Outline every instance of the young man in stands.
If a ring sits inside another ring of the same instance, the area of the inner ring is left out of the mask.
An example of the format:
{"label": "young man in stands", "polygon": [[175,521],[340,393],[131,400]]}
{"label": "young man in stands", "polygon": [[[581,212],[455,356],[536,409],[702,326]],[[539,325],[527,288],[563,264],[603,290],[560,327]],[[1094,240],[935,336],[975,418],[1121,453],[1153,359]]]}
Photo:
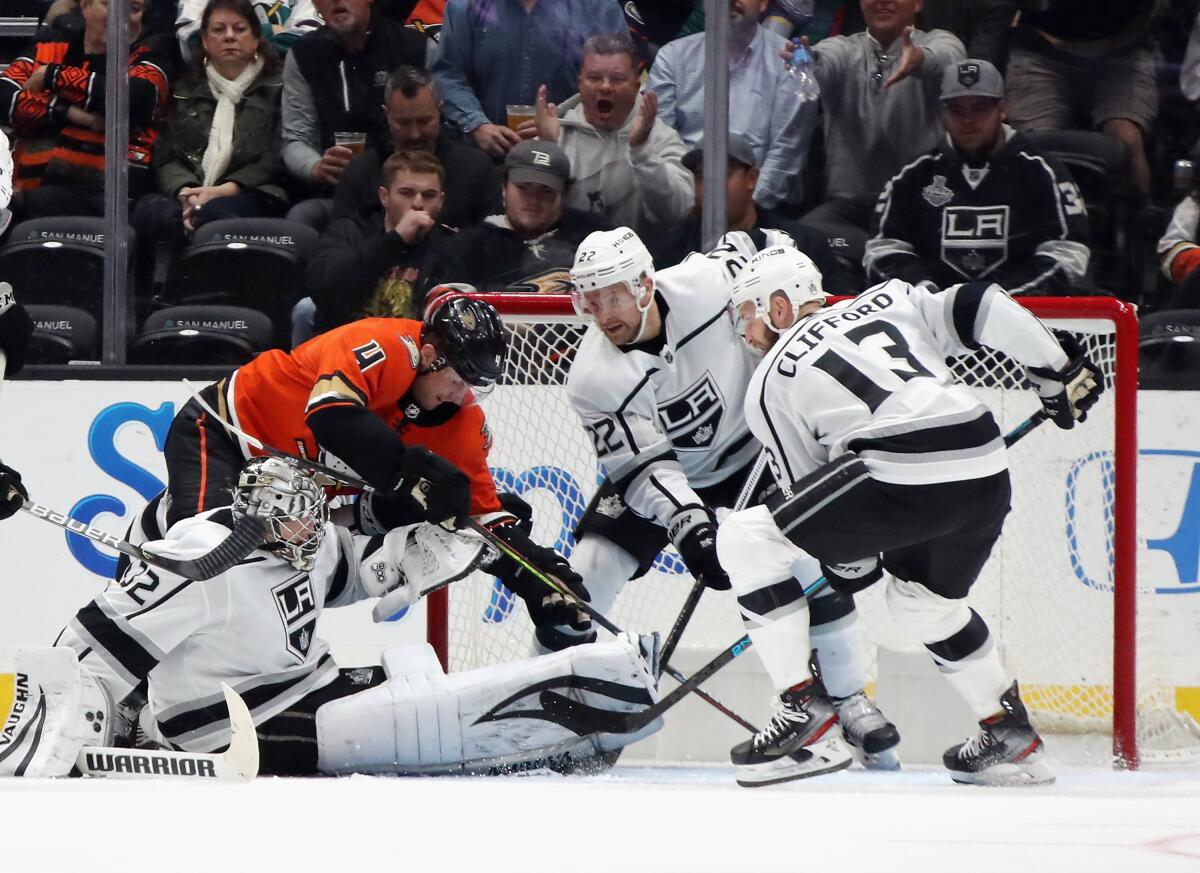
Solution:
{"label": "young man in stands", "polygon": [[993,65],[982,59],[968,59],[946,69],[940,97],[947,139],[934,150],[909,164],[885,187],[876,209],[875,234],[867,243],[864,264],[871,284],[893,278],[938,289],[968,281],[992,280],[1012,294],[1044,295],[1068,293],[1083,281],[1090,260],[1086,206],[1068,170],[1057,161],[1034,150],[1024,136],[1005,124],[1007,108],[1003,78]]}

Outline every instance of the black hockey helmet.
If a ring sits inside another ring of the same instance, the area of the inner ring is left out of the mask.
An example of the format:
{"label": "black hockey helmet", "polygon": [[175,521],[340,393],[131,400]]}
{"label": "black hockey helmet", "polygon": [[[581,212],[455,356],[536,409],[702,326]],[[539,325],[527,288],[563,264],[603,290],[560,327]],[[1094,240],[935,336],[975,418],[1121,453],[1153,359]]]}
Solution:
{"label": "black hockey helmet", "polygon": [[491,387],[501,376],[507,347],[507,336],[502,322],[494,306],[468,295],[475,293],[475,287],[464,284],[446,284],[437,286],[430,291],[423,321],[422,342],[432,344],[438,351],[438,357],[431,366],[435,371],[449,365],[469,384],[477,388]]}

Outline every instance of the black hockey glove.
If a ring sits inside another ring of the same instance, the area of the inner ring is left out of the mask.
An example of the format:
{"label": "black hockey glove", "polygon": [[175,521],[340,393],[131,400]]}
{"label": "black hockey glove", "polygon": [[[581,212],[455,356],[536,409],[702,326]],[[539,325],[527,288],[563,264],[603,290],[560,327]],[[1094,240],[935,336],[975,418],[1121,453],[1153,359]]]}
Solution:
{"label": "black hockey glove", "polygon": [[25,360],[27,346],[34,327],[32,320],[25,309],[14,302],[11,286],[6,283],[0,283],[0,349],[8,359],[6,365],[0,372],[0,378],[11,377],[15,375],[21,370]]}
{"label": "black hockey glove", "polygon": [[16,471],[0,462],[0,520],[9,518],[19,510],[24,500],[28,499],[28,493],[22,482],[20,474]]}
{"label": "black hockey glove", "polygon": [[1099,370],[1087,356],[1083,348],[1073,334],[1058,330],[1054,332],[1069,360],[1063,369],[1056,371],[1047,368],[1027,367],[1028,376],[1036,389],[1043,407],[1052,421],[1061,429],[1070,429],[1078,422],[1086,421],[1088,410],[1093,406],[1104,389],[1103,377]]}
{"label": "black hockey glove", "polygon": [[730,579],[720,564],[717,556],[715,518],[708,508],[698,504],[681,507],[671,518],[668,527],[669,539],[679,552],[689,572],[697,579],[701,579],[708,588],[715,590],[726,590],[730,588]]}
{"label": "black hockey glove", "polygon": [[883,570],[878,555],[861,560],[836,564],[821,564],[822,571],[832,589],[842,594],[851,595],[865,589],[882,578]]}
{"label": "black hockey glove", "polygon": [[[590,618],[575,602],[553,590],[510,556],[502,553],[489,563],[484,563],[484,568],[499,577],[508,589],[524,600],[534,625],[539,628],[564,625],[581,634],[592,634],[591,639],[582,639],[581,643],[595,640]],[[568,561],[551,548],[538,545],[531,540],[525,527],[514,519],[504,519],[489,528],[530,563],[547,575],[552,576],[582,600],[589,601],[590,595],[583,583],[582,577],[571,567]]]}
{"label": "black hockey glove", "polygon": [[397,509],[405,515],[401,524],[425,521],[438,524],[470,515],[471,499],[470,481],[464,472],[450,462],[421,446],[406,446],[401,463],[400,475],[393,484],[390,496],[398,501]]}

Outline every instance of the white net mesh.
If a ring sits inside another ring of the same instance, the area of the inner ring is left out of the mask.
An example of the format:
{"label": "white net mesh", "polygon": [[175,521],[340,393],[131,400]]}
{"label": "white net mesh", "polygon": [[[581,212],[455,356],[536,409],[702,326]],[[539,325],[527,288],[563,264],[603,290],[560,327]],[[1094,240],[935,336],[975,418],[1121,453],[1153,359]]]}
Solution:
{"label": "white net mesh", "polygon": [[[1040,729],[1052,733],[1111,734],[1113,721],[1114,595],[1116,348],[1114,323],[1106,318],[1072,316],[1070,320],[1049,320],[1051,326],[1075,333],[1104,374],[1108,389],[1082,426],[1067,432],[1046,423],[1010,450],[1014,505],[1001,539],[969,600],[987,621]],[[504,381],[484,403],[495,442],[490,458],[499,487],[519,493],[535,507],[534,539],[569,555],[574,545],[572,532],[599,480],[596,458],[562,387],[581,328],[565,299],[554,316],[516,316],[502,312],[512,334]],[[532,629],[523,607],[490,577],[479,574],[451,588],[448,634],[450,670],[462,670],[532,654]],[[1125,660],[1138,651],[1138,741],[1144,753],[1184,754],[1183,749],[1200,748],[1189,719],[1175,713],[1174,688],[1157,669],[1153,633],[1156,605],[1151,592],[1139,594],[1138,639],[1121,640],[1117,648]],[[692,582],[674,551],[667,549],[649,575],[627,584],[609,617],[619,626],[640,632],[669,630]],[[1007,433],[1040,407],[1018,364],[987,350],[956,364],[956,375],[980,394]],[[744,632],[731,595],[704,596],[683,640],[718,651]],[[896,630],[883,605],[882,584],[856,596],[867,627],[873,676],[877,647],[912,648],[912,643]]]}

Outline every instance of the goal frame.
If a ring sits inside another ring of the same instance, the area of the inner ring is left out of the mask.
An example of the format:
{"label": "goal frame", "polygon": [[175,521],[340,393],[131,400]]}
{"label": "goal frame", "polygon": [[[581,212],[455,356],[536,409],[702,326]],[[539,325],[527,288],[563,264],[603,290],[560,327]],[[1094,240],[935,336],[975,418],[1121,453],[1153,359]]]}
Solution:
{"label": "goal frame", "polygon": [[[1137,481],[1137,429],[1138,337],[1136,308],[1131,304],[1111,297],[1020,297],[1017,301],[1041,318],[1103,320],[1112,323],[1114,334],[1114,407],[1113,580],[1113,677],[1112,752],[1115,766],[1136,770],[1140,765],[1137,737]],[[535,318],[540,322],[578,321],[569,295],[493,294],[472,295],[495,306],[503,318]],[[428,597],[427,636],[444,668],[448,669],[449,637],[449,594],[445,588]]]}

